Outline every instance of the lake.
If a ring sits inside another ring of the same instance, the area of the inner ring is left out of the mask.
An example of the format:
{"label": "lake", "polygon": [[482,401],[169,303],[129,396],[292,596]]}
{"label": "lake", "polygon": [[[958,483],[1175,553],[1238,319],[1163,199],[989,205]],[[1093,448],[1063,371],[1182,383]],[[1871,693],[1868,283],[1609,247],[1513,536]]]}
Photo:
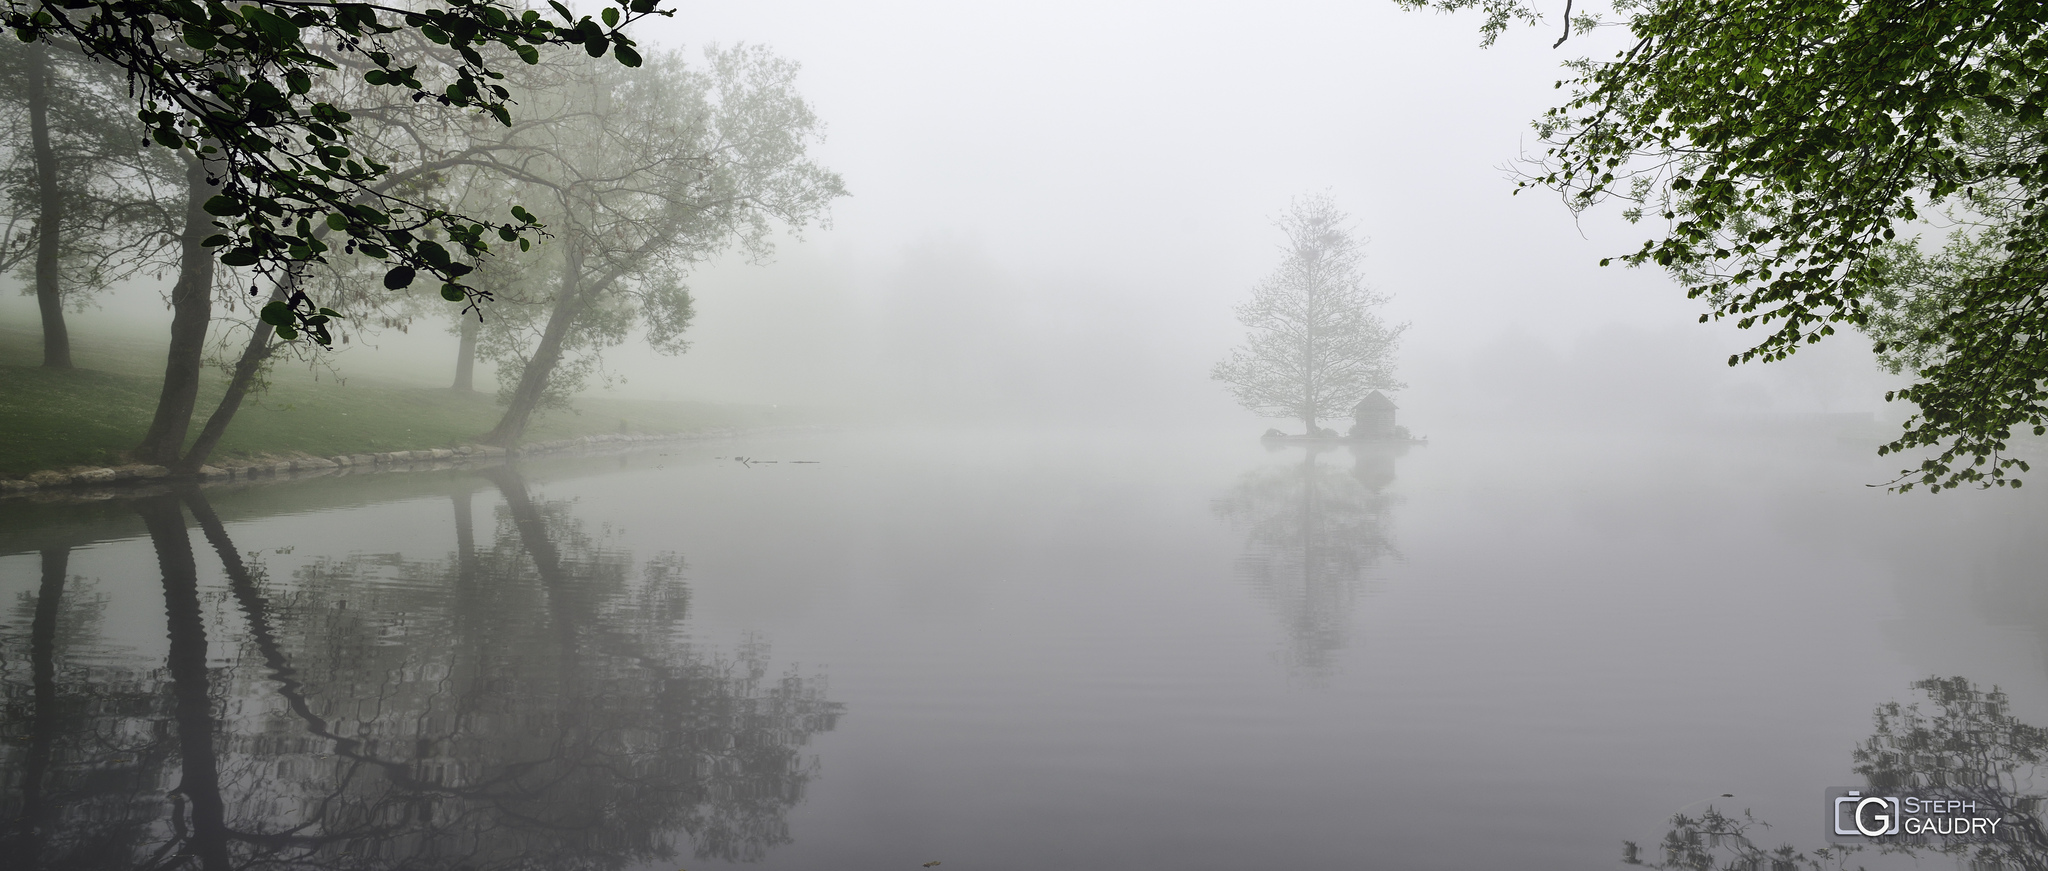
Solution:
{"label": "lake", "polygon": [[[1881,703],[1934,705],[1923,679],[1964,677],[1972,715],[2048,727],[2048,507],[2034,490],[1891,495],[1876,487],[1901,463],[1874,455],[1872,434],[1757,422],[1675,435],[1472,433],[1415,445],[1268,448],[1243,432],[853,431],[698,440],[492,466],[341,476],[75,503],[0,502],[0,809],[9,868],[641,869],[1119,869],[1620,867],[1628,840],[1651,862],[1674,814],[1752,811],[1760,846],[1824,847],[1824,790],[1867,782],[1852,753],[1873,740]],[[1883,771],[1909,780],[1991,746],[1989,794],[2021,799],[2045,789],[2010,729],[1932,762],[1909,753]],[[1912,857],[1869,853],[1860,864],[1911,867]]]}

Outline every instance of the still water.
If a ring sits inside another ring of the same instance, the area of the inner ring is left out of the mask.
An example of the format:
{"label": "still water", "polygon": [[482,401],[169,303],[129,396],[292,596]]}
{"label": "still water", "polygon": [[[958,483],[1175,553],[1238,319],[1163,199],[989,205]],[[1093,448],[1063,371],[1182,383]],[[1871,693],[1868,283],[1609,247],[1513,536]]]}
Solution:
{"label": "still water", "polygon": [[[655,869],[1120,869],[1621,867],[1625,840],[1653,862],[1673,814],[1751,810],[1759,845],[1822,848],[1825,788],[1942,781],[2025,807],[2044,739],[2013,724],[2048,724],[2048,504],[2023,491],[1893,496],[1869,487],[1896,464],[1870,455],[1870,436],[1811,430],[1659,437],[1474,436],[1415,446],[1268,449],[1238,433],[840,433],[694,442],[504,466],[332,478],[77,504],[0,502],[0,864],[16,868]],[[1899,754],[1904,713],[1873,719],[1892,701],[1920,704],[1947,749]],[[2003,846],[2013,868],[2048,855],[2048,842]],[[1961,676],[1943,709],[1916,680]],[[1872,853],[1857,860],[1876,868],[1916,858]]]}

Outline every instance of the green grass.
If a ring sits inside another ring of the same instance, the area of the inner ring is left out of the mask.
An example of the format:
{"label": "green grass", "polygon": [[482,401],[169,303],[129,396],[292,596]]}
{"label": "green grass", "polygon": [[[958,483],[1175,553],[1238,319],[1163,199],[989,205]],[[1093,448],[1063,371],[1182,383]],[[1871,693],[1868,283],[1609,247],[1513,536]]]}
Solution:
{"label": "green grass", "polygon": [[[121,464],[149,425],[161,383],[162,348],[126,343],[75,343],[74,360],[106,369],[42,370],[39,335],[18,326],[0,326],[0,476],[17,476],[38,470]],[[495,424],[502,410],[492,394],[387,384],[357,376],[342,383],[280,366],[267,390],[245,401],[212,461],[300,452],[320,456],[445,447],[472,442]],[[683,402],[585,399],[568,409],[542,412],[527,430],[528,442],[620,431],[622,422],[634,433],[673,433],[719,427],[744,427],[800,422],[762,407]],[[224,375],[209,369],[191,432],[195,436],[224,389]]]}

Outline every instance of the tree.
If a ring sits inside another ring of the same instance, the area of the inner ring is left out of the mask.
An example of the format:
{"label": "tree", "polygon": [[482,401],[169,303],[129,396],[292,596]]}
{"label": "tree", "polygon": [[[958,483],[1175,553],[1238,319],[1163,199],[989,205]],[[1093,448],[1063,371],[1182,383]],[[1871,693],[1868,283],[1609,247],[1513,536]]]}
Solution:
{"label": "tree", "polygon": [[1390,390],[1406,386],[1395,381],[1393,356],[1406,325],[1388,326],[1371,311],[1387,301],[1386,295],[1366,287],[1359,272],[1360,245],[1350,234],[1347,216],[1328,195],[1297,197],[1288,213],[1274,223],[1288,239],[1281,267],[1255,288],[1251,299],[1236,309],[1238,321],[1251,330],[1246,343],[1213,368],[1212,377],[1226,383],[1244,406],[1267,416],[1301,418],[1309,435],[1317,435],[1319,419],[1343,414],[1373,389]]}
{"label": "tree", "polygon": [[206,207],[221,188],[210,174],[207,160],[198,154],[180,150],[185,166],[180,228],[178,232],[179,266],[169,295],[172,315],[164,376],[151,424],[133,454],[144,463],[173,465],[180,456],[198,395],[202,355],[212,313],[216,265],[206,243],[214,228]]}
{"label": "tree", "polygon": [[[759,639],[724,650],[691,638],[687,562],[671,552],[639,560],[622,547],[618,529],[581,523],[569,502],[540,498],[513,470],[490,472],[504,500],[494,523],[472,530],[467,489],[457,493],[453,551],[316,557],[287,576],[272,575],[197,488],[134,501],[158,557],[169,651],[153,664],[105,629],[106,596],[88,597],[83,578],[65,578],[62,553],[45,555],[43,583],[7,614],[27,631],[0,632],[0,770],[0,854],[21,868],[502,869],[589,869],[655,866],[687,846],[701,859],[752,863],[791,839],[789,816],[820,772],[809,743],[844,714],[820,680],[775,664]],[[216,566],[237,633],[225,644],[195,582],[201,564]],[[196,548],[189,521],[209,548]],[[150,591],[129,585],[115,597]]]}
{"label": "tree", "polygon": [[121,77],[57,44],[0,43],[0,178],[0,208],[5,208],[7,228],[0,238],[0,271],[28,272],[25,291],[36,296],[43,333],[44,367],[61,369],[73,367],[65,311],[82,309],[96,292],[141,270],[159,267],[171,222],[158,200],[183,175],[176,158],[164,150],[137,144],[140,133]]}
{"label": "tree", "polygon": [[[421,273],[440,278],[443,297],[473,305],[486,298],[462,282],[474,259],[491,251],[491,240],[529,243],[537,222],[515,205],[510,221],[478,220],[410,198],[385,182],[393,168],[351,147],[365,121],[341,106],[309,96],[317,78],[345,76],[447,109],[482,112],[511,125],[510,91],[500,84],[502,51],[534,65],[543,46],[579,46],[594,58],[610,53],[622,64],[636,67],[641,59],[622,29],[648,15],[668,15],[655,0],[622,0],[601,10],[602,23],[550,2],[559,22],[506,0],[458,0],[445,7],[257,0],[230,6],[193,0],[85,0],[56,4],[35,0],[4,0],[0,20],[26,43],[66,40],[86,56],[118,68],[131,84],[150,140],[204,162],[205,181],[220,188],[202,204],[218,230],[204,240],[225,266],[248,267],[277,280],[331,250],[316,226],[345,234],[342,251],[393,261],[384,282],[406,287]],[[332,314],[301,292],[265,307],[265,316],[287,340],[302,334],[326,345]],[[446,67],[412,66],[388,47],[393,34],[417,34],[456,52],[456,63]]]}
{"label": "tree", "polygon": [[1246,544],[1235,564],[1238,575],[1273,606],[1289,636],[1286,658],[1290,668],[1309,675],[1327,675],[1335,665],[1337,652],[1345,648],[1363,580],[1384,557],[1399,557],[1387,531],[1394,498],[1382,489],[1392,480],[1394,460],[1407,445],[1351,445],[1354,461],[1350,469],[1317,460],[1327,445],[1306,445],[1299,464],[1270,466],[1250,472],[1212,506],[1215,513],[1246,531]]}
{"label": "tree", "polygon": [[518,176],[542,207],[554,238],[535,250],[529,269],[545,264],[551,279],[540,305],[508,310],[506,315],[531,319],[484,337],[484,350],[512,380],[506,393],[507,411],[484,441],[508,446],[519,441],[532,415],[545,402],[568,393],[591,372],[602,349],[618,343],[638,324],[655,350],[679,354],[694,309],[683,278],[689,268],[735,245],[758,260],[772,253],[770,235],[778,225],[800,229],[846,192],[839,177],[811,160],[806,149],[819,134],[819,121],[793,85],[798,66],[755,46],[707,49],[701,70],[686,65],[679,54],[658,54],[641,69],[589,68],[551,96],[564,107],[549,123],[507,130],[507,143],[527,146],[531,156]]}
{"label": "tree", "polygon": [[[257,298],[242,353],[231,363],[227,389],[188,447],[185,442],[196,403],[206,325],[212,310],[211,286],[221,280],[236,286],[247,281],[253,296],[261,286],[247,268],[223,270],[219,278],[201,238],[209,226],[204,207],[207,197],[196,176],[186,200],[187,225],[180,282],[174,293],[173,341],[155,421],[136,454],[146,461],[167,465],[177,474],[197,473],[221,438],[247,395],[257,388],[275,353],[294,342],[293,327],[279,312],[298,301],[318,296],[326,318],[362,324],[406,298],[407,286],[390,280],[381,258],[361,247],[272,276],[267,299]],[[443,108],[352,77],[329,77],[314,81],[307,96],[320,101],[352,106],[364,119],[354,141],[355,152],[386,167],[384,175],[363,191],[363,199],[390,193],[445,213],[447,178],[456,171],[516,175],[519,155],[531,148],[484,132],[495,125],[478,116],[452,117]],[[457,52],[420,33],[397,33],[386,39],[384,49],[394,61],[416,69],[446,69],[461,63]],[[560,78],[537,64],[504,75],[498,80],[528,96]],[[311,228],[311,238],[318,243],[338,230],[330,223]],[[332,339],[325,324],[317,348]],[[475,303],[463,315],[482,317]]]}
{"label": "tree", "polygon": [[[1700,320],[1731,318],[1742,328],[1769,327],[1762,341],[1728,361],[1780,360],[1848,325],[1867,330],[1888,362],[1913,371],[1914,383],[1885,397],[1918,405],[1902,433],[1879,453],[1924,449],[1935,452],[1893,483],[1898,490],[2019,484],[2007,471],[2028,466],[2005,453],[2015,427],[2048,432],[2048,218],[2048,15],[2033,5],[1994,2],[1722,0],[1615,3],[1634,41],[1610,61],[1570,61],[1570,97],[1536,122],[1548,148],[1522,187],[1549,187],[1578,210],[1618,197],[1631,220],[1662,219],[1664,233],[1616,260],[1665,268],[1710,307]],[[1973,256],[1914,260],[1904,238],[1945,210],[1962,223],[1954,243],[1974,249]],[[1512,17],[1534,20],[1533,8],[1520,0],[1396,0],[1411,7],[1488,9],[1488,40]],[[1601,22],[1582,14],[1569,27],[1582,32]]]}

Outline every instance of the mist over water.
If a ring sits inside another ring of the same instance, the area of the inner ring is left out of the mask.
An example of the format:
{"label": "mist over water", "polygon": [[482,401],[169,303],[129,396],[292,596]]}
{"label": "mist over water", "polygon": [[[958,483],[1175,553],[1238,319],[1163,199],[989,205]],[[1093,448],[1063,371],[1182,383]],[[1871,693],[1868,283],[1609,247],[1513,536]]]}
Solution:
{"label": "mist over water", "polygon": [[[1861,486],[1886,470],[1858,446],[1800,431],[1642,440],[1545,433],[1320,450],[1263,447],[1239,433],[921,429],[717,441],[489,468],[339,478],[9,516],[0,579],[12,608],[4,622],[9,818],[32,817],[50,867],[118,867],[165,844],[182,795],[218,789],[220,847],[234,867],[265,856],[299,867],[499,867],[541,855],[562,866],[888,868],[931,862],[986,868],[1332,866],[1368,857],[1399,868],[1605,867],[1693,800],[1732,792],[1788,842],[1818,846],[1819,788],[1851,781],[1849,751],[1869,735],[1872,706],[1910,698],[1912,680],[1955,673],[2008,693],[2022,721],[2048,721],[2048,627],[2032,591],[2040,505],[2024,491],[1966,501],[1903,499]],[[213,735],[210,787],[181,765],[194,735]],[[52,551],[66,558],[55,617],[38,612]],[[41,792],[25,800],[21,785],[33,759]],[[204,656],[205,671],[179,671],[178,656]],[[368,862],[341,844],[378,844]]]}
{"label": "mist over water", "polygon": [[[644,37],[649,45],[764,44],[805,66],[797,85],[828,126],[816,156],[853,194],[759,263],[730,252],[692,267],[689,353],[660,357],[635,336],[607,353],[594,396],[778,406],[791,427],[564,456],[0,506],[0,854],[46,868],[885,869],[1601,868],[1621,864],[1623,841],[1656,844],[1676,814],[1753,811],[1759,844],[1821,847],[1822,790],[1865,781],[1851,752],[1873,740],[1873,709],[1928,698],[1914,683],[1938,675],[2000,690],[2018,722],[2048,727],[2048,595],[2041,583],[2048,509],[2034,489],[1895,495],[1882,488],[1919,458],[1876,455],[1908,411],[1882,399],[1897,384],[1851,330],[1772,365],[1724,365],[1755,338],[1701,313],[1663,273],[1596,266],[1652,232],[1539,195],[1512,196],[1514,169],[1566,55],[1520,30],[1481,52],[1472,19],[1399,12],[1391,3],[1057,3],[1007,7],[890,0],[877,3],[685,3]],[[1273,220],[1295,196],[1321,191],[1349,211],[1387,321],[1407,324],[1393,398],[1415,442],[1303,445],[1258,439],[1275,421],[1240,408],[1209,371],[1245,335],[1231,311],[1283,257]],[[429,313],[319,360],[324,376],[445,388],[456,358],[450,318]],[[74,319],[75,331],[161,355],[160,282],[131,281]],[[2000,796],[2039,799],[2024,765],[1983,779]],[[1870,853],[1855,860],[1876,870],[1944,859]],[[8,293],[0,320],[26,324],[33,306]],[[1570,57],[1610,49],[1595,32]]]}

